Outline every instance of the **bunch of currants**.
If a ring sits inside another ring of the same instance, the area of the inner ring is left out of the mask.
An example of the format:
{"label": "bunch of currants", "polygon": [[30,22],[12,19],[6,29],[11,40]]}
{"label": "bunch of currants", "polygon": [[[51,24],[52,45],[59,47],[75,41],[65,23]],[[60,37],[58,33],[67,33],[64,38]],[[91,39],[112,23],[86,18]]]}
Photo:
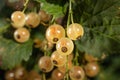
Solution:
{"label": "bunch of currants", "polygon": [[[57,23],[49,25],[47,29],[46,28],[45,38],[46,36],[46,41],[41,42],[41,41],[37,39],[33,41],[36,43],[35,47],[38,48],[47,44],[47,48],[50,47],[51,47],[55,46],[55,50],[53,50],[51,54],[48,56],[49,55],[45,55],[41,57],[40,58],[38,62],[38,66],[40,70],[44,73],[47,73],[52,71],[51,78],[51,80],[61,80],[70,78],[72,80],[84,80],[86,76],[91,77],[92,77],[96,76],[99,72],[99,67],[96,61],[88,61],[88,63],[87,64],[82,66],[73,64],[74,56],[75,55],[73,52],[75,47],[74,41],[80,39],[84,34],[84,30],[81,24],[75,23],[73,23],[67,26],[66,30],[59,24],[55,24]],[[35,28],[39,25],[41,21],[48,21],[50,17],[48,15],[46,16],[41,16],[41,15],[46,13],[44,11],[40,11],[39,14],[34,12],[29,12],[31,13],[26,14],[23,12],[20,11],[16,11],[12,13],[11,18],[11,24],[15,29],[14,34],[14,38],[17,42],[22,43],[23,43],[29,40],[30,36],[30,32],[29,28]],[[7,80],[8,76],[10,77],[14,77],[14,76],[12,71],[6,73],[6,80]],[[15,76],[17,79],[17,72],[14,74],[16,74]],[[30,75],[34,73],[35,72],[31,72]],[[38,79],[36,80],[40,80],[42,79]],[[42,45],[40,44],[43,43]],[[68,75],[67,77],[65,76]],[[49,48],[51,49],[53,48]],[[54,67],[55,65],[55,69]],[[13,80],[12,78],[11,80]],[[87,58],[86,59],[87,61]],[[23,68],[22,69],[23,71]]]}

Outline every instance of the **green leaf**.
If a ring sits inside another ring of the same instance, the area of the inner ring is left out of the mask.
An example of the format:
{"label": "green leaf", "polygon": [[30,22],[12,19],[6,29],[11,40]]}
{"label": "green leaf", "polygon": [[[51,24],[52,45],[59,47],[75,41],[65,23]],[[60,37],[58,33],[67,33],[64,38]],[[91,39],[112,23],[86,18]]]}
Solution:
{"label": "green leaf", "polygon": [[6,21],[4,20],[1,21],[0,19],[1,23],[0,21],[0,55],[2,58],[2,65],[0,67],[3,69],[10,69],[21,63],[23,60],[27,61],[31,55],[32,53],[32,48],[33,42],[34,41],[30,40],[26,42],[21,44],[19,43],[18,43],[12,39],[9,39],[3,36],[3,32],[5,32],[8,27],[10,27],[8,23],[4,22]]}
{"label": "green leaf", "polygon": [[[76,9],[76,7],[81,8],[77,10],[77,12],[75,16],[74,14],[75,19],[78,20],[83,25],[85,32],[84,36],[81,39],[81,40],[76,41],[75,44],[76,44],[78,49],[81,51],[91,54],[94,56],[101,57],[103,53],[107,54],[120,53],[120,35],[120,17],[118,15],[120,11],[119,7],[120,1],[118,0],[95,0],[97,1],[91,0],[84,0],[82,1],[78,1],[77,6],[76,5],[75,8]],[[81,16],[79,17],[78,18],[78,13]],[[78,7],[78,3],[81,6],[79,7]]]}
{"label": "green leaf", "polygon": [[67,6],[63,7],[65,6],[61,6],[57,4],[50,3],[45,0],[35,0],[41,3],[41,9],[52,15],[53,15],[54,18],[56,18],[64,16],[64,8]]}

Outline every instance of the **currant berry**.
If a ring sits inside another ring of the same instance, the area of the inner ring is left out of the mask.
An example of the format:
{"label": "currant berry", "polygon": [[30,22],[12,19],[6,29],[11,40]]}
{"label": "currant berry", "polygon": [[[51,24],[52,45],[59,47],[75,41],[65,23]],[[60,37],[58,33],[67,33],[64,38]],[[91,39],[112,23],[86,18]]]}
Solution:
{"label": "currant berry", "polygon": [[62,66],[59,66],[58,69],[59,71],[65,74],[66,73],[66,69],[70,70],[73,66],[73,65],[72,61],[68,60],[66,64]]}
{"label": "currant berry", "polygon": [[46,22],[48,22],[51,18],[52,17],[43,10],[40,10],[39,13],[41,21]]}
{"label": "currant berry", "polygon": [[14,77],[15,79],[15,75],[14,70],[9,70],[11,71],[7,71],[5,74],[5,80],[15,80]]}
{"label": "currant berry", "polygon": [[[82,37],[84,33],[84,31],[82,25],[81,25],[77,23],[74,23],[70,25],[67,27],[67,35],[70,39],[75,40],[76,40]],[[74,34],[74,35],[73,36],[73,34]]]}
{"label": "currant berry", "polygon": [[66,56],[64,56],[60,55],[57,51],[54,51],[51,56],[51,59],[54,65],[60,67],[58,66],[63,66],[66,62],[66,58],[67,60]]}
{"label": "currant berry", "polygon": [[19,11],[16,11],[12,13],[11,18],[12,22],[12,26],[15,28],[20,28],[24,26],[25,24],[25,14],[23,12]]}
{"label": "currant berry", "polygon": [[74,45],[71,39],[67,38],[61,38],[56,44],[56,48],[59,54],[64,55],[68,55],[72,53],[74,46]]}
{"label": "currant berry", "polygon": [[51,76],[52,80],[63,80],[65,75],[66,74],[64,74],[61,72],[56,68],[57,69],[54,69]]}
{"label": "currant berry", "polygon": [[91,62],[87,64],[84,68],[87,76],[91,77],[95,77],[99,72],[100,70],[99,65],[95,62]]}
{"label": "currant berry", "polygon": [[42,80],[42,79],[41,75],[37,72],[33,70],[29,72],[27,78],[27,80]]}
{"label": "currant berry", "polygon": [[54,25],[49,26],[46,32],[46,37],[48,41],[55,44],[60,38],[65,37],[65,32],[64,28],[60,25],[56,24],[52,24]]}
{"label": "currant berry", "polygon": [[89,62],[94,62],[98,61],[98,58],[95,57],[91,55],[86,53],[84,56],[86,61]]}
{"label": "currant berry", "polygon": [[22,43],[28,41],[30,37],[30,32],[25,28],[18,28],[14,33],[14,39],[18,42]]}
{"label": "currant berry", "polygon": [[50,72],[53,68],[53,64],[50,57],[48,56],[45,56],[41,57],[38,63],[39,68],[44,72]]}
{"label": "currant berry", "polygon": [[27,75],[27,72],[25,68],[20,66],[19,66],[15,68],[15,80],[22,80],[26,79]]}
{"label": "currant berry", "polygon": [[43,41],[38,38],[35,38],[34,41],[34,47],[36,48],[40,48],[40,46],[42,42]]}
{"label": "currant berry", "polygon": [[85,74],[83,68],[79,66],[74,66],[70,69],[69,74],[70,78],[73,80],[83,80],[85,78]]}
{"label": "currant berry", "polygon": [[50,42],[45,39],[46,40],[43,40],[40,46],[40,48],[43,52],[44,51],[47,49],[47,50],[51,50],[53,48],[54,44]]}
{"label": "currant berry", "polygon": [[73,53],[72,53],[68,55],[68,61],[72,61],[74,57]]}
{"label": "currant berry", "polygon": [[35,28],[39,25],[40,21],[40,17],[37,13],[33,12],[32,12],[26,15],[26,24],[28,27]]}

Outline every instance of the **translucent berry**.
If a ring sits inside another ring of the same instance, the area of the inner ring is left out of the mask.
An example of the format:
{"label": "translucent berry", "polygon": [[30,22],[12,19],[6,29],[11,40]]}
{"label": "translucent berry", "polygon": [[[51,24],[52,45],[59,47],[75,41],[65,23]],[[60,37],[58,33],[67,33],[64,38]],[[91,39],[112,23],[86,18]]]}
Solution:
{"label": "translucent berry", "polygon": [[75,40],[76,40],[82,37],[84,33],[84,31],[82,25],[81,25],[77,23],[74,23],[70,25],[67,27],[67,35],[70,39]]}
{"label": "translucent berry", "polygon": [[74,66],[70,69],[69,74],[70,78],[73,80],[83,80],[85,78],[85,74],[83,68],[79,66]]}
{"label": "translucent berry", "polygon": [[18,42],[22,43],[28,41],[30,37],[30,32],[25,28],[18,28],[14,33],[14,39]]}
{"label": "translucent berry", "polygon": [[33,70],[29,72],[27,78],[27,80],[42,80],[42,79],[41,75],[37,72]]}
{"label": "translucent berry", "polygon": [[46,22],[48,22],[51,18],[52,17],[43,10],[40,10],[39,13],[41,21]]}
{"label": "translucent berry", "polygon": [[59,71],[60,71],[65,74],[67,69],[70,70],[73,66],[72,61],[68,60],[68,61],[65,65],[61,66],[58,67]]}
{"label": "translucent berry", "polygon": [[60,25],[56,24],[52,24],[54,25],[49,26],[46,32],[46,37],[48,41],[52,43],[56,43],[60,38],[65,37],[65,32],[64,28]]}
{"label": "translucent berry", "polygon": [[14,70],[9,70],[11,71],[7,71],[5,74],[5,80],[15,80],[15,75]]}
{"label": "translucent berry", "polygon": [[33,12],[32,12],[26,15],[26,25],[32,28],[36,28],[40,23],[40,17],[37,13]]}
{"label": "translucent berry", "polygon": [[95,62],[91,62],[87,64],[84,68],[87,76],[91,77],[95,77],[99,72],[100,70],[99,65]]}
{"label": "translucent berry", "polygon": [[67,55],[71,54],[74,48],[74,45],[71,39],[67,38],[61,38],[56,44],[56,48],[59,54],[63,55]]}
{"label": "translucent berry", "polygon": [[51,56],[51,59],[54,65],[60,67],[58,66],[62,66],[65,65],[67,57],[66,59],[66,56],[64,56],[60,55],[57,51],[54,51]]}
{"label": "translucent berry", "polygon": [[84,56],[86,61],[89,62],[94,62],[98,61],[98,58],[95,57],[91,55],[86,53]]}
{"label": "translucent berry", "polygon": [[63,75],[62,71],[61,73],[57,68],[53,70],[51,77],[52,79],[50,80],[63,80],[65,75],[64,73]]}
{"label": "translucent berry", "polygon": [[43,51],[47,50],[51,50],[54,46],[54,44],[50,42],[45,39],[46,40],[43,40],[40,46],[40,49]]}
{"label": "translucent berry", "polygon": [[40,48],[40,46],[42,42],[42,40],[38,38],[35,38],[34,41],[34,47],[36,48]]}
{"label": "translucent berry", "polygon": [[19,66],[15,68],[15,80],[22,80],[26,79],[27,75],[27,72],[25,68],[20,66]]}
{"label": "translucent berry", "polygon": [[46,72],[50,72],[53,68],[53,64],[50,57],[48,56],[44,56],[42,57],[41,57],[38,63],[38,65],[41,71]]}
{"label": "translucent berry", "polygon": [[20,28],[24,26],[25,24],[25,14],[22,12],[20,11],[16,11],[12,13],[11,18],[12,22],[12,26],[16,28]]}

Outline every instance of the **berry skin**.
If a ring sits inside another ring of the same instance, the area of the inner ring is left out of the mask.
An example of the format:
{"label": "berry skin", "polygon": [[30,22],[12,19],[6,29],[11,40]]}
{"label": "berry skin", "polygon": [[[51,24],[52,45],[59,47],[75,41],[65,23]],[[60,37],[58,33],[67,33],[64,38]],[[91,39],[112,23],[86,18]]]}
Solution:
{"label": "berry skin", "polygon": [[66,64],[62,66],[58,67],[59,71],[65,74],[66,72],[66,66],[68,66],[68,70],[70,70],[73,66],[72,61],[68,60]]}
{"label": "berry skin", "polygon": [[11,71],[7,71],[5,74],[5,80],[15,80],[14,77],[15,79],[15,75],[14,70],[9,70]]}
{"label": "berry skin", "polygon": [[25,28],[18,28],[14,33],[14,39],[18,42],[22,43],[28,41],[30,37],[30,32]]}
{"label": "berry skin", "polygon": [[44,56],[42,57],[41,57],[38,63],[38,65],[41,71],[42,70],[44,72],[50,72],[53,68],[53,64],[49,56]]}
{"label": "berry skin", "polygon": [[61,38],[56,44],[56,48],[59,54],[63,55],[67,55],[71,54],[74,48],[74,45],[71,39],[67,38]]}
{"label": "berry skin", "polygon": [[46,37],[48,41],[54,44],[60,39],[60,38],[65,37],[65,32],[64,28],[60,25],[56,24],[52,24],[54,25],[49,26],[47,30],[46,31]]}
{"label": "berry skin", "polygon": [[43,10],[40,10],[39,13],[41,21],[46,22],[50,21],[51,18],[52,17]]}
{"label": "berry skin", "polygon": [[43,40],[40,46],[40,49],[43,51],[47,50],[51,50],[54,46],[54,44],[50,42],[45,39],[46,40]]}
{"label": "berry skin", "polygon": [[35,38],[34,41],[34,47],[36,48],[40,48],[40,46],[42,42],[42,40],[38,38]]}
{"label": "berry skin", "polygon": [[19,11],[16,11],[12,13],[11,17],[12,23],[11,23],[14,28],[20,28],[24,26],[25,24],[25,14],[23,12]]}
{"label": "berry skin", "polygon": [[64,56],[60,55],[57,51],[54,51],[51,56],[51,59],[54,65],[60,67],[58,66],[62,66],[65,65],[67,57],[66,59],[66,56]]}
{"label": "berry skin", "polygon": [[15,80],[25,80],[27,76],[27,72],[25,68],[21,66],[19,66],[15,68]]}
{"label": "berry skin", "polygon": [[79,66],[74,66],[70,69],[69,73],[69,77],[70,75],[71,80],[83,80],[85,78],[85,74],[83,68]]}
{"label": "berry skin", "polygon": [[86,64],[84,68],[87,76],[91,77],[95,77],[99,72],[100,70],[99,65],[95,62],[91,62],[87,64],[87,66]]}
{"label": "berry skin", "polygon": [[91,55],[86,53],[84,56],[86,61],[89,62],[94,62],[98,61],[98,58],[95,57]]}
{"label": "berry skin", "polygon": [[63,75],[62,71],[61,73],[57,68],[53,70],[51,77],[52,79],[50,80],[63,80],[65,75],[64,73]]}
{"label": "berry skin", "polygon": [[67,27],[67,35],[70,39],[75,40],[76,40],[82,37],[84,33],[84,31],[82,25],[81,25],[77,23],[74,23],[70,25]]}
{"label": "berry skin", "polygon": [[42,79],[41,75],[37,72],[33,70],[32,70],[28,73],[27,80],[42,80]]}
{"label": "berry skin", "polygon": [[32,12],[26,15],[26,24],[28,27],[35,28],[40,24],[40,17],[37,13],[33,12]]}

